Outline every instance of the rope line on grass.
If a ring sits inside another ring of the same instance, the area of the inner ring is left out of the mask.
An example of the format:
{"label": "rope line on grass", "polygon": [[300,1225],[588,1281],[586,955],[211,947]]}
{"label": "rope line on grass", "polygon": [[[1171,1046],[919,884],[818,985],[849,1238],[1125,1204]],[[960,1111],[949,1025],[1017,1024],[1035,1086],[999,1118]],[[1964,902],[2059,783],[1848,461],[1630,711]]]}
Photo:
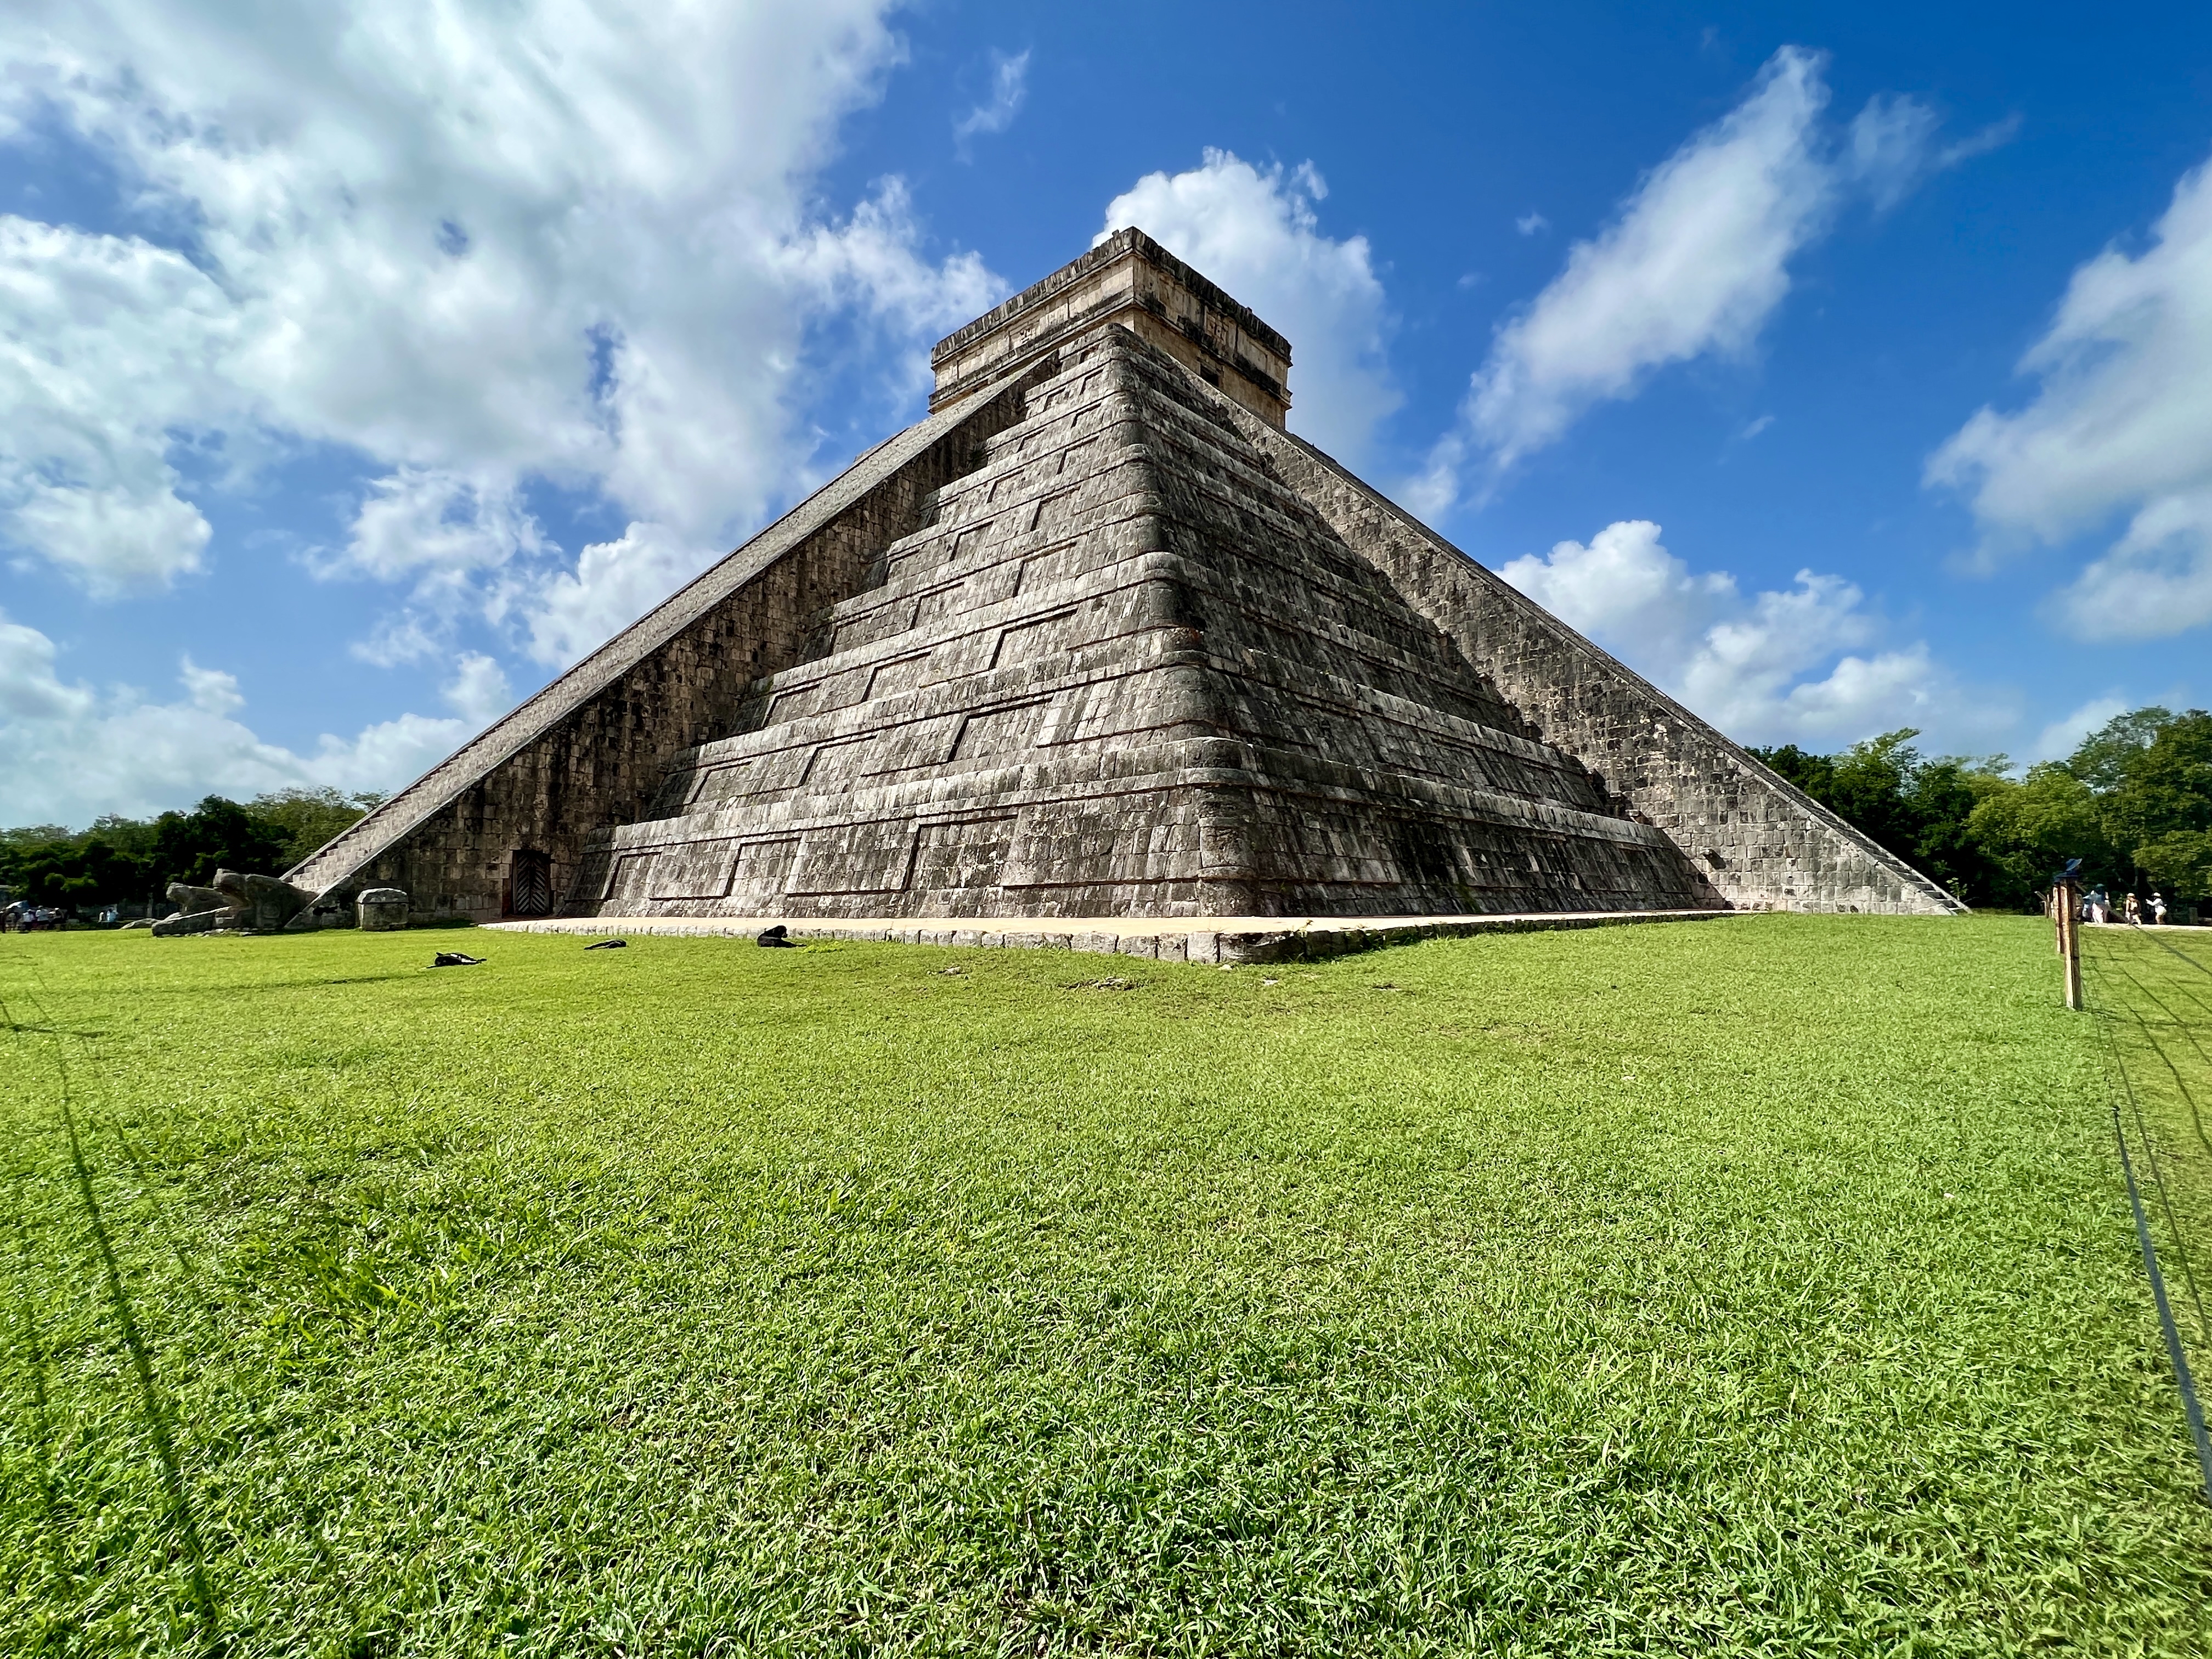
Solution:
{"label": "rope line on grass", "polygon": [[[2171,989],[2193,1004],[2208,1017],[2212,1017],[2212,1000],[2208,1000],[2208,995],[2212,995],[2212,988],[2201,992],[2191,981],[2178,978],[2166,981]],[[2191,959],[2161,939],[2154,933],[2137,925],[2137,932],[2191,967],[2197,966]],[[2185,1024],[2160,999],[2160,1006],[2179,1024]],[[2117,954],[2107,952],[2109,960],[2116,963],[2120,960]],[[2123,969],[2131,978],[2135,977],[2131,970]],[[2146,967],[2150,965],[2151,959],[2142,959]]]}
{"label": "rope line on grass", "polygon": [[2130,921],[2127,925],[2148,938],[2197,970],[2212,977],[2212,969],[2198,959],[2170,943],[2157,932],[2147,927],[2139,920]]}
{"label": "rope line on grass", "polygon": [[2185,1414],[2197,1455],[2205,1502],[2212,1504],[2212,1444],[2160,1272],[2115,1102],[2113,1117],[2138,1241],[2149,1278],[2163,1334],[2183,1401]]}
{"label": "rope line on grass", "polygon": [[[2212,1504],[2212,1443],[2159,1261],[2129,1148],[2118,1094],[2112,1090],[2110,1073],[2106,1076],[2106,1090],[2138,1244],[2150,1282],[2161,1332],[2183,1403],[2185,1417],[2198,1460],[2203,1499]],[[2097,1024],[2136,1115],[2139,1136],[2153,1164],[2154,1179],[2164,1184],[2156,1166],[2155,1153],[2110,1020],[2100,1012]],[[2187,1257],[2168,1195],[2162,1191],[2179,1258],[2188,1273]],[[2192,1273],[2188,1279],[2192,1300],[2197,1297]],[[2203,1320],[2203,1304],[2197,1301],[2200,1325]]]}
{"label": "rope line on grass", "polygon": [[[84,1103],[88,1124],[115,1142],[137,1180],[147,1227],[165,1244],[182,1271],[185,1290],[210,1331],[220,1330],[224,1320],[210,1286],[211,1275],[179,1234],[156,1197],[157,1176],[118,1113],[97,1109],[102,1087]],[[320,1509],[301,1485],[289,1460],[279,1459],[276,1475],[313,1552],[325,1587],[357,1613],[361,1596],[344,1584],[334,1555],[319,1524]],[[37,958],[17,956],[15,959],[28,969],[32,979],[23,992],[40,1020],[38,1028],[21,1026],[8,1011],[4,998],[0,996],[0,1021],[14,1026],[20,1047],[23,1030],[36,1029],[52,1035],[60,1028],[45,998],[45,976]],[[276,1444],[280,1429],[269,1407],[249,1395],[231,1394],[250,1426]],[[85,1055],[85,1066],[98,1085],[106,1082],[96,1047]],[[58,1048],[54,1060],[58,1071],[64,1067]]]}
{"label": "rope line on grass", "polygon": [[[2205,1066],[2207,1075],[2212,1075],[2212,1058],[2197,1036],[2195,1028],[2176,1013],[2142,979],[2124,966],[2120,971],[2142,996],[2155,1005],[2180,1031]],[[2188,1106],[2197,1139],[2209,1155],[2212,1155],[2212,1136],[2208,1133],[2200,1104],[2170,1055],[2152,1038],[2153,1045],[2164,1062],[2185,1103]],[[2148,1022],[2138,1017],[2137,1021],[2149,1037]]]}
{"label": "rope line on grass", "polygon": [[[102,1131],[118,1146],[137,1181],[148,1228],[165,1243],[182,1271],[185,1291],[210,1331],[220,1330],[223,1318],[209,1286],[210,1275],[164,1212],[155,1194],[158,1177],[119,1116],[112,1111],[100,1113],[88,1102],[87,1118],[94,1131]],[[350,1607],[357,1610],[359,1596],[342,1583],[336,1561],[317,1522],[318,1509],[300,1485],[289,1460],[279,1459],[276,1475],[304,1531],[322,1576]],[[279,1438],[276,1423],[266,1406],[250,1395],[231,1395],[251,1427],[267,1435],[272,1444]],[[98,1079],[100,1070],[96,1051],[88,1056],[88,1066]]]}
{"label": "rope line on grass", "polygon": [[[2212,969],[2205,969],[2190,956],[2172,945],[2154,930],[2137,922],[2128,925],[2188,966],[2207,972],[2209,977],[2212,977]],[[2207,1001],[2206,993],[2199,992],[2190,981],[2176,981],[2179,989],[2209,1016],[2212,1016],[2212,1001]]]}
{"label": "rope line on grass", "polygon": [[[2118,1017],[2132,1014],[2118,998],[2107,997],[2105,1006],[2093,1010],[2130,1109],[2160,1206],[2166,1218],[2176,1261],[2179,1265],[2204,1342],[2212,1348],[2212,1319],[2208,1319],[2187,1245],[2154,1138],[2151,1135],[2146,1114],[2114,1031]],[[2100,990],[2110,992],[2110,978],[2102,962],[2096,964]],[[2138,1018],[2135,1026],[2154,1049],[2158,1047],[2155,1037]],[[2112,1094],[2107,1076],[2107,1091],[2118,1115],[2118,1097]]]}

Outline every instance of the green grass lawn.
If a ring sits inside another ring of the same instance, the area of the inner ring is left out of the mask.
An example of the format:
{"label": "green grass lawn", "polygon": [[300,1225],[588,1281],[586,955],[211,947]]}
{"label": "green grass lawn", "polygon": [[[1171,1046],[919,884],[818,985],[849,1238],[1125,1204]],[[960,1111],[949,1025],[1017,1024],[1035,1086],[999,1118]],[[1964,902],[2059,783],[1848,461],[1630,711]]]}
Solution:
{"label": "green grass lawn", "polygon": [[[7,1408],[0,1429],[0,1649],[90,1653],[1390,1652],[2203,1653],[2212,1650],[2212,1535],[2118,1177],[2097,1021],[2061,1011],[2047,929],[2031,920],[1755,919],[1432,943],[1310,967],[1203,969],[1066,953],[652,939],[588,952],[579,939],[456,932],[235,940],[80,933],[0,939],[9,1041]],[[426,971],[431,951],[460,945],[489,966]]]}

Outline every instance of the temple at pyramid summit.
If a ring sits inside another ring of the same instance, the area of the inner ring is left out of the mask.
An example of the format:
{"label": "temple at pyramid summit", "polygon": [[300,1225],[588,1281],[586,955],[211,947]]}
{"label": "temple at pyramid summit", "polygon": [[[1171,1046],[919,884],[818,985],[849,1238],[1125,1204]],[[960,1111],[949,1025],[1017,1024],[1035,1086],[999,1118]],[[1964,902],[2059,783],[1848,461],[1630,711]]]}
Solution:
{"label": "temple at pyramid summit", "polygon": [[416,917],[905,921],[1034,921],[1056,937],[1102,920],[1540,916],[1770,908],[1944,914],[1960,903],[1288,429],[1292,343],[1139,231],[1125,229],[939,343],[931,410],[291,872],[326,918],[365,888],[404,890]]}

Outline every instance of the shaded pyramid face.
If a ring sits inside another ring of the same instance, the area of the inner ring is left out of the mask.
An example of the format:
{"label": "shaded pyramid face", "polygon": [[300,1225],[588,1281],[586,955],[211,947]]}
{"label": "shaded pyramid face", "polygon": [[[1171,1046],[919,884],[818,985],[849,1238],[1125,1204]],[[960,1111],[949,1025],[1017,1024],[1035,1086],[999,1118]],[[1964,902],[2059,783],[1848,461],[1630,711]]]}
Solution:
{"label": "shaded pyramid face", "polygon": [[677,756],[648,818],[603,833],[583,860],[563,908],[581,914],[893,917],[1452,914],[1708,907],[1717,901],[1673,841],[1628,812],[1578,761],[1540,742],[1448,640],[1316,514],[1188,369],[1121,326],[1107,325],[1066,343],[1031,377],[1020,419],[989,440],[980,466],[937,491],[932,520],[884,550],[867,586],[822,616],[807,660],[756,684],[731,733]]}

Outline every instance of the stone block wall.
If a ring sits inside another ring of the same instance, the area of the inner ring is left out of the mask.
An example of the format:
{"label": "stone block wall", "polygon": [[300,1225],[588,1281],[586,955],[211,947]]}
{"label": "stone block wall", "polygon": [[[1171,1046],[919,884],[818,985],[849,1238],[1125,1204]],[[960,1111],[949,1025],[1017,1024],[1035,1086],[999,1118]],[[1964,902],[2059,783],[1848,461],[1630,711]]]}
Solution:
{"label": "stone block wall", "polygon": [[1544,738],[1590,767],[1638,818],[1665,831],[1734,908],[1941,915],[1965,909],[1953,896],[1773,773],[1736,744],[1303,441],[1238,414],[1233,416],[1293,486],[1418,609],[1446,632]]}
{"label": "stone block wall", "polygon": [[553,903],[568,914],[680,917],[1370,915],[1770,908],[1947,913],[1956,902],[1320,453],[1228,397],[1139,329],[1108,324],[1060,338],[1053,356],[960,399],[895,438],[290,873],[326,897],[389,884],[412,894],[417,915],[489,920]]}
{"label": "stone block wall", "polygon": [[1261,462],[1204,385],[1128,328],[1107,325],[1061,343],[1061,372],[1031,389],[1025,417],[993,438],[985,464],[943,487],[925,526],[886,549],[881,583],[830,608],[820,653],[763,680],[731,733],[679,756],[650,816],[606,833],[571,896],[572,912],[661,916],[1112,915],[1448,913],[1486,910],[1676,908],[1717,902],[1667,836],[1620,813],[1588,767],[1524,734],[1528,725],[1452,645]]}
{"label": "stone block wall", "polygon": [[508,913],[518,855],[530,866],[526,890],[543,878],[556,896],[574,885],[587,842],[608,827],[646,817],[675,754],[733,727],[757,681],[819,651],[821,622],[831,605],[878,580],[884,548],[920,524],[940,485],[981,464],[990,436],[1022,411],[1019,386],[921,422],[872,451],[829,486],[288,873],[295,884],[346,898],[362,887],[393,885],[411,894],[416,917],[495,920]]}

